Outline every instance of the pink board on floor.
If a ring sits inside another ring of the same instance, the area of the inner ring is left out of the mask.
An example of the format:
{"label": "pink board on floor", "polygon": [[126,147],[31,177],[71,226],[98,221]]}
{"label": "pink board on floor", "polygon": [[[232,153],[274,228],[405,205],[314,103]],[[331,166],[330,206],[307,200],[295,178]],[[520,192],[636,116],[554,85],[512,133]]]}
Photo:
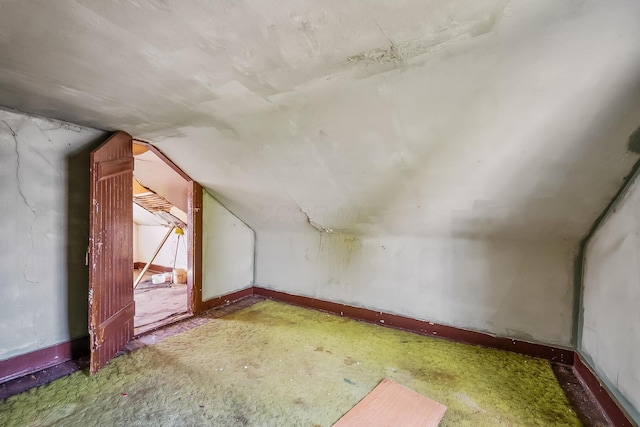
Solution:
{"label": "pink board on floor", "polygon": [[388,379],[384,379],[366,396],[339,420],[335,423],[333,427],[354,427],[358,426],[375,427],[389,426],[416,427],[426,427],[437,426],[447,410],[446,406],[415,392]]}

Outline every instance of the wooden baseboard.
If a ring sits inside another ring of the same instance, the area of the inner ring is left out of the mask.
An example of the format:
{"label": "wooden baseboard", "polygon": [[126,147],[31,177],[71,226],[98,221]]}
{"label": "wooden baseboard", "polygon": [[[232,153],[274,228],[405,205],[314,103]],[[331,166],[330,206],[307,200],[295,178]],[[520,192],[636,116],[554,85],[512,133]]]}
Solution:
{"label": "wooden baseboard", "polygon": [[534,357],[546,359],[554,363],[559,363],[572,366],[574,372],[586,390],[593,394],[603,411],[615,426],[633,427],[635,425],[602,385],[599,379],[573,350],[526,342],[508,338],[494,336],[479,332],[466,330],[434,323],[343,304],[320,300],[259,287],[254,287],[254,295],[308,308],[325,311],[353,319],[406,330],[421,334],[448,339],[454,341],[514,352]]}
{"label": "wooden baseboard", "polygon": [[464,343],[472,344],[514,352],[530,356],[546,359],[553,362],[573,365],[574,352],[571,350],[495,336],[479,332],[466,330],[392,314],[296,295],[259,287],[254,287],[254,294],[275,300],[314,309],[325,311],[354,319],[391,327],[402,329],[417,333]]}
{"label": "wooden baseboard", "polygon": [[89,336],[64,342],[5,360],[0,361],[0,384],[16,378],[49,368],[67,361],[77,359],[88,355],[90,350],[89,343]]}
{"label": "wooden baseboard", "polygon": [[241,290],[204,301],[200,304],[199,311],[200,312],[218,307],[223,305],[228,304],[243,298],[251,296],[254,294],[254,287],[249,287]]}
{"label": "wooden baseboard", "polygon": [[[148,271],[150,271],[159,273],[163,273],[172,272],[174,268],[170,267],[167,267],[155,264],[150,264]],[[141,270],[145,267],[146,263],[142,262],[134,262],[134,269]]]}
{"label": "wooden baseboard", "polygon": [[[56,366],[71,360],[75,360],[90,355],[90,345],[89,336],[82,338],[57,344],[53,346],[16,356],[12,358],[0,361],[0,384]],[[221,306],[249,296],[253,295],[253,288],[250,287],[202,302],[200,306],[201,311]]]}
{"label": "wooden baseboard", "polygon": [[614,399],[606,388],[602,385],[602,381],[598,377],[584,361],[579,354],[575,355],[573,369],[575,375],[581,382],[585,388],[589,390],[611,422],[613,426],[620,427],[633,427],[635,424],[631,422],[627,415]]}
{"label": "wooden baseboard", "polygon": [[[363,308],[291,294],[260,287],[250,287],[202,302],[199,307],[199,311],[209,310],[254,295],[304,307],[328,312],[353,319],[406,330],[425,335],[514,352],[572,366],[576,376],[587,390],[593,395],[611,421],[616,426],[634,426],[625,412],[602,384],[599,378],[581,358],[572,350],[489,335],[481,332],[471,331]],[[0,383],[4,383],[13,379],[52,367],[85,356],[89,355],[89,337],[84,337],[0,361]]]}

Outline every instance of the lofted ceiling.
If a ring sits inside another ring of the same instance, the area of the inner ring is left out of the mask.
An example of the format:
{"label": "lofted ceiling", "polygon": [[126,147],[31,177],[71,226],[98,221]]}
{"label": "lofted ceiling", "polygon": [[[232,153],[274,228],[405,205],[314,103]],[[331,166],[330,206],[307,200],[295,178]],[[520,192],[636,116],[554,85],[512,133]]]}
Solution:
{"label": "lofted ceiling", "polygon": [[253,228],[315,229],[353,233],[512,239],[581,238],[612,197],[639,156],[628,148],[629,137],[640,123],[640,2],[633,0],[482,0],[397,0],[367,2],[359,0],[203,1],[0,0],[0,105],[104,129],[122,129],[157,146]]}
{"label": "lofted ceiling", "polygon": [[[188,212],[188,188],[187,181],[150,150],[134,155],[135,162],[133,175],[140,184],[156,193],[184,212]],[[138,145],[134,143],[134,148]]]}

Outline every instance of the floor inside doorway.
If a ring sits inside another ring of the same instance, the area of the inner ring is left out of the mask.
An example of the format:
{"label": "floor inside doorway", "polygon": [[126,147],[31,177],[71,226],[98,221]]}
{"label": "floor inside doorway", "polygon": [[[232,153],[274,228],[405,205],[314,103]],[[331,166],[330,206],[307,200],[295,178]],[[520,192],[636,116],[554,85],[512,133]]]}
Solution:
{"label": "floor inside doorway", "polygon": [[[187,288],[186,284],[173,284],[169,281],[158,284],[153,284],[151,279],[153,275],[157,273],[147,271],[134,291],[135,309],[134,328],[134,333],[136,336],[157,328],[164,325],[181,319],[188,316],[187,295]],[[133,278],[137,278],[141,271],[139,270],[134,270]]]}

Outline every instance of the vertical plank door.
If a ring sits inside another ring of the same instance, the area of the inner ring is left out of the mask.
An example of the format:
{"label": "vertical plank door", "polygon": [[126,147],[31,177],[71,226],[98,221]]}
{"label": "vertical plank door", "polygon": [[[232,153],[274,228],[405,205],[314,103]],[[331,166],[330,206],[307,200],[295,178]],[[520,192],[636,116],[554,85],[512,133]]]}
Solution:
{"label": "vertical plank door", "polygon": [[132,185],[134,162],[132,151],[132,137],[124,132],[117,132],[91,153],[90,225],[89,246],[89,328],[91,344],[90,371],[92,375],[100,369],[133,338],[135,306],[132,279],[133,257],[133,230]]}

